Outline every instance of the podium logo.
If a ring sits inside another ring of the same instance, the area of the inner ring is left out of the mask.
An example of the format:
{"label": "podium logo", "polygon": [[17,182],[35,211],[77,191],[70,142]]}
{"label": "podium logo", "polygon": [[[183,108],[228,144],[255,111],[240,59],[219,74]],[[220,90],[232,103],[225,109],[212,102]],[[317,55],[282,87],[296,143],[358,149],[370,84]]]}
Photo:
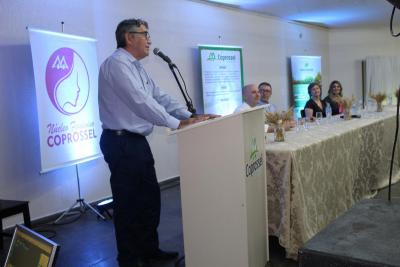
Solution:
{"label": "podium logo", "polygon": [[253,137],[250,142],[250,148],[249,159],[249,163],[246,163],[245,169],[246,177],[253,176],[254,173],[261,167],[262,167],[263,162],[263,158],[260,154],[258,149],[257,144],[256,138]]}
{"label": "podium logo", "polygon": [[88,100],[89,96],[90,87],[88,71],[84,61],[80,55],[75,50],[65,47],[56,50],[50,57],[47,63],[45,78],[47,91],[50,100],[54,107],[61,113],[65,115],[71,115],[79,113],[85,106]]}
{"label": "podium logo", "polygon": [[255,138],[252,138],[250,148],[251,146],[250,156],[250,160],[254,160],[256,158],[258,151],[256,140]]}

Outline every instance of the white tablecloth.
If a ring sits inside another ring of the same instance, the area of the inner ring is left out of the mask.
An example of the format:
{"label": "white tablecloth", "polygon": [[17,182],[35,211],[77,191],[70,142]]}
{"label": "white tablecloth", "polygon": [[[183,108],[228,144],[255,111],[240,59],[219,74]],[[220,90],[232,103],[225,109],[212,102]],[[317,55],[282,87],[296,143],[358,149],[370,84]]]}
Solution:
{"label": "white tablecloth", "polygon": [[[347,121],[340,120],[325,122],[318,127],[314,122],[309,130],[301,129],[298,133],[294,130],[287,132],[285,142],[273,142],[273,134],[267,134],[266,143],[268,215],[269,234],[278,236],[280,244],[286,249],[287,257],[296,258],[298,249],[307,241],[355,203],[364,198],[372,196],[376,190],[388,185],[389,169],[395,130],[395,114],[393,110],[379,113],[365,113],[361,119],[354,119]],[[399,148],[396,152],[394,172],[394,182],[399,179]]]}

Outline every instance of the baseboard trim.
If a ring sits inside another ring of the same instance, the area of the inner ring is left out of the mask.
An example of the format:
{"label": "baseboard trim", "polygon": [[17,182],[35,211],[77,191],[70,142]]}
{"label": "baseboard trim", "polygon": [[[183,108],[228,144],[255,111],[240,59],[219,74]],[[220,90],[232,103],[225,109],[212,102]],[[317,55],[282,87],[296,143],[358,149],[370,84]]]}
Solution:
{"label": "baseboard trim", "polygon": [[[31,223],[33,228],[42,225],[47,224],[51,222],[53,222],[66,210],[59,212],[47,216],[32,220]],[[169,178],[163,181],[159,182],[160,188],[161,190],[165,190],[172,187],[176,186],[180,184],[180,178],[181,177],[177,176],[175,177]],[[110,196],[88,203],[94,207],[96,207],[98,203],[104,200],[111,198],[111,196]],[[15,227],[16,226],[12,226],[10,227],[5,228],[7,229],[3,229],[3,231],[8,231],[12,232]],[[71,210],[74,211],[78,211],[79,207],[79,206]],[[97,216],[94,213],[93,216]]]}
{"label": "baseboard trim", "polygon": [[179,185],[180,185],[180,178],[178,175],[177,177],[173,177],[160,182],[159,181],[160,189],[162,190],[169,189],[167,188],[173,187]]}

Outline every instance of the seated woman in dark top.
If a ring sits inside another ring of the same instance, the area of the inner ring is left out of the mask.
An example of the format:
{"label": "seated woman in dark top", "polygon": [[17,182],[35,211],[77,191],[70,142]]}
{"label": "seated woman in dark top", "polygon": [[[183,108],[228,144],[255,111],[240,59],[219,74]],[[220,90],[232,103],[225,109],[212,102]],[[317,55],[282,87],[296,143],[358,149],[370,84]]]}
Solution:
{"label": "seated woman in dark top", "polygon": [[316,112],[322,112],[323,117],[326,117],[325,108],[326,105],[324,101],[322,101],[320,97],[321,95],[321,88],[319,84],[320,83],[312,82],[308,87],[308,94],[310,95],[310,99],[306,104],[304,108],[305,109],[312,109],[313,111],[313,117],[316,117]]}
{"label": "seated woman in dark top", "polygon": [[339,102],[339,101],[342,96],[342,86],[340,82],[336,80],[332,81],[329,87],[328,94],[328,96],[324,98],[324,100],[325,102],[330,104],[332,111],[332,115],[336,115],[342,113],[341,106]]}

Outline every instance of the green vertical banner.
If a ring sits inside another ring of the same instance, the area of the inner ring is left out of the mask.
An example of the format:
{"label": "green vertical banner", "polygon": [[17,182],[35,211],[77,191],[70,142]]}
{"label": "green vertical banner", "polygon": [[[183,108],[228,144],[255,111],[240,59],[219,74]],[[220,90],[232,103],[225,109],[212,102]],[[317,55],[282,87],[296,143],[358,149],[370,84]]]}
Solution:
{"label": "green vertical banner", "polygon": [[243,71],[242,54],[242,47],[228,46],[199,45],[201,68],[203,105],[204,113],[227,115],[233,113],[236,107],[242,104]]}
{"label": "green vertical banner", "polygon": [[313,82],[317,82],[321,83],[321,56],[291,56],[292,87],[294,100],[294,111],[297,117],[300,117],[300,110],[304,109],[305,104],[310,98],[308,91],[308,85]]}

